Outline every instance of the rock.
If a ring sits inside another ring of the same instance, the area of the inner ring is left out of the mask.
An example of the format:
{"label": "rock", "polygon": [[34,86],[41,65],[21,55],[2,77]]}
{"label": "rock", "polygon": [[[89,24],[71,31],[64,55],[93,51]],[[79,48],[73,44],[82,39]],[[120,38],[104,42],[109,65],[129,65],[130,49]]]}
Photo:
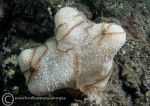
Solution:
{"label": "rock", "polygon": [[4,15],[3,4],[3,0],[0,0],[0,21],[1,21]]}
{"label": "rock", "polygon": [[[149,41],[150,41],[148,37],[150,34],[150,30],[149,32],[150,26],[150,16],[147,11],[150,10],[150,6],[146,4],[150,2],[148,1],[144,1],[140,2],[138,1],[134,2],[133,0],[118,0],[120,1],[112,0],[107,0],[103,1],[99,0],[89,0],[93,5],[92,4],[93,9],[97,11],[100,16],[96,17],[96,22],[99,18],[101,22],[104,16],[105,20],[110,20],[106,18],[108,17],[113,17],[119,19],[120,23],[126,28],[126,31],[128,35],[127,39],[128,39],[126,43],[116,58],[116,61],[120,68],[120,76],[122,80],[123,84],[123,87],[126,92],[130,92],[133,102],[134,100],[133,104],[140,105],[141,105],[140,102],[147,99],[147,97],[144,97],[145,91],[146,93],[149,89],[150,85],[149,80],[150,82],[150,69],[150,65],[148,61],[150,61],[150,48]],[[136,98],[138,98],[139,103],[138,103],[134,102],[137,101]]]}
{"label": "rock", "polygon": [[79,104],[77,103],[72,103],[71,106],[79,106]]}
{"label": "rock", "polygon": [[[119,53],[118,54],[117,58],[116,58],[121,68],[120,73],[121,77],[123,81],[123,86],[125,90],[125,91],[130,92],[130,94],[135,101],[136,101],[136,98],[138,98],[138,101],[143,101],[143,97],[146,101],[147,96],[145,99],[144,96],[145,92],[148,90],[149,90],[150,85],[149,80],[150,82],[150,75],[149,64],[148,62],[150,58],[149,56],[150,54],[149,48],[143,44],[143,45],[139,43],[141,41],[135,41],[134,38],[129,37],[129,39],[126,43],[122,49],[123,50]],[[123,53],[124,49],[126,51],[124,55]],[[140,104],[138,103],[137,103],[138,105]],[[142,49],[145,48],[147,49]],[[130,55],[131,54],[133,55]]]}
{"label": "rock", "polygon": [[[53,17],[57,10],[58,9],[64,6],[72,6],[76,7],[84,13],[91,19],[96,22],[105,21],[113,22],[122,25],[126,31],[127,35],[128,35],[126,44],[125,45],[115,58],[115,61],[117,65],[117,72],[115,76],[116,79],[112,80],[111,86],[107,89],[103,95],[104,99],[103,105],[106,106],[112,105],[121,106],[137,105],[140,106],[149,106],[150,100],[149,101],[150,79],[150,62],[149,64],[150,58],[149,50],[150,44],[150,17],[149,13],[150,9],[150,0],[144,0],[143,1],[137,0],[38,0],[34,1],[28,0],[4,0],[1,3],[5,5],[0,5],[0,63],[5,63],[4,62],[5,60],[19,54],[21,50],[33,47],[35,45],[39,45],[39,42],[44,42],[48,38],[53,35]],[[13,86],[18,86],[19,90],[18,96],[27,96],[32,97],[33,95],[29,93],[26,86],[24,85],[25,81],[24,77],[21,74],[18,67],[14,62],[9,62],[5,67],[1,64],[0,65],[0,83],[2,92],[8,92],[13,93]],[[35,101],[33,102],[27,101],[19,104],[17,101],[17,105],[47,105],[47,106],[52,105],[56,106],[59,102],[64,104],[64,102],[40,101]],[[67,104],[72,103],[77,103],[73,100],[77,97],[72,97],[71,100],[67,100]],[[9,77],[7,72],[11,70],[15,71],[15,74],[11,74],[12,78]],[[92,105],[84,101],[83,96],[82,99],[78,98],[82,103],[86,105]]]}
{"label": "rock", "polygon": [[47,9],[48,7],[46,3],[41,0],[32,1],[28,0],[24,0],[20,1],[21,0],[17,0],[13,1],[5,1],[6,5],[6,12],[9,13],[9,18],[10,16],[12,20],[11,24],[14,30],[13,31],[13,35],[16,36],[24,37],[26,39],[31,39],[37,42],[44,42],[45,40],[53,35],[53,27],[54,25],[50,15]]}

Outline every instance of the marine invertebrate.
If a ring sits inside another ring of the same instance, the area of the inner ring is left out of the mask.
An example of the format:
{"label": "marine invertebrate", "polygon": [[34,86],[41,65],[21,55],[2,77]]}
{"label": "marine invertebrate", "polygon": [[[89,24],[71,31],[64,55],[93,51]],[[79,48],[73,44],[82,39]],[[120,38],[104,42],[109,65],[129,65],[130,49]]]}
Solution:
{"label": "marine invertebrate", "polygon": [[96,88],[104,88],[108,81],[111,71],[114,56],[117,52],[123,45],[125,43],[126,37],[125,31],[119,26],[113,23],[100,23],[96,24],[87,19],[84,14],[73,8],[69,7],[64,7],[57,12],[55,16],[55,23],[56,29],[55,27],[56,38],[49,40],[42,46],[35,48],[29,49],[22,51],[18,59],[20,67],[26,79],[26,83],[30,91],[34,94],[40,96],[47,94],[47,93],[58,89],[65,88],[79,89],[84,92],[88,92],[92,90],[99,90]]}

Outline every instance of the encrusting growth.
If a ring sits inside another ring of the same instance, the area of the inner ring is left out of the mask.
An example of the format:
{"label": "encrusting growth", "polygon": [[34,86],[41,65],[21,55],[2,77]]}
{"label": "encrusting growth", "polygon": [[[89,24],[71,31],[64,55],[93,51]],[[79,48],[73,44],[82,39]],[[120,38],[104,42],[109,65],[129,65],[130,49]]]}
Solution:
{"label": "encrusting growth", "polygon": [[114,56],[124,44],[126,40],[126,36],[125,32],[123,28],[113,23],[99,23],[97,24],[87,19],[85,15],[77,10],[73,8],[69,7],[64,7],[57,12],[55,16],[55,33],[56,37],[49,40],[45,43],[45,45],[37,48],[29,49],[22,51],[18,58],[19,64],[22,72],[23,72],[26,79],[26,83],[28,87],[30,92],[38,96],[42,96],[47,94],[52,91],[64,88],[78,89],[83,92],[96,91],[100,91],[106,86],[108,81],[111,74],[111,70],[113,62],[113,58]]}

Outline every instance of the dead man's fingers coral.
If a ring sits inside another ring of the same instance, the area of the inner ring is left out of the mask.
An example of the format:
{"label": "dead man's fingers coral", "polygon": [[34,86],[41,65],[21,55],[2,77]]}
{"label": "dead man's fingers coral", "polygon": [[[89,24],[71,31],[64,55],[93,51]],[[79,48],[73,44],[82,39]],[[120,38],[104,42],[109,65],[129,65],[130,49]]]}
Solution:
{"label": "dead man's fingers coral", "polygon": [[26,83],[28,87],[30,92],[38,96],[42,96],[47,94],[52,91],[64,88],[80,89],[81,91],[86,92],[94,87],[103,88],[106,86],[111,73],[111,70],[113,62],[113,58],[114,56],[124,44],[126,40],[126,36],[125,32],[123,28],[113,23],[95,23],[87,19],[85,15],[77,10],[73,8],[69,7],[64,7],[57,12],[55,16],[55,37],[47,41],[44,45],[37,48],[29,49],[22,51],[18,58],[19,64],[22,72],[23,72],[26,79]]}

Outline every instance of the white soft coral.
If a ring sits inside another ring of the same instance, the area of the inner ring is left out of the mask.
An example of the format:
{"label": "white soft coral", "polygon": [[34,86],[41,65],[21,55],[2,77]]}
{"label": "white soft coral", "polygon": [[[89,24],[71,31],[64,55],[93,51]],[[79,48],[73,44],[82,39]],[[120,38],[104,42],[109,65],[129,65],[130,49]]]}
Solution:
{"label": "white soft coral", "polygon": [[104,88],[106,85],[110,76],[114,56],[123,45],[126,40],[126,36],[125,32],[122,27],[112,23],[102,23],[96,24],[88,20],[82,13],[75,9],[70,7],[64,7],[57,12],[55,16],[55,24],[56,28],[55,32],[56,34],[56,38],[46,42],[43,46],[36,48],[26,50],[21,53],[18,59],[19,60],[19,64],[23,73],[24,73],[29,90],[34,94],[40,96],[44,95],[52,91],[68,87],[74,89],[79,89],[84,92],[89,91],[95,87]]}

